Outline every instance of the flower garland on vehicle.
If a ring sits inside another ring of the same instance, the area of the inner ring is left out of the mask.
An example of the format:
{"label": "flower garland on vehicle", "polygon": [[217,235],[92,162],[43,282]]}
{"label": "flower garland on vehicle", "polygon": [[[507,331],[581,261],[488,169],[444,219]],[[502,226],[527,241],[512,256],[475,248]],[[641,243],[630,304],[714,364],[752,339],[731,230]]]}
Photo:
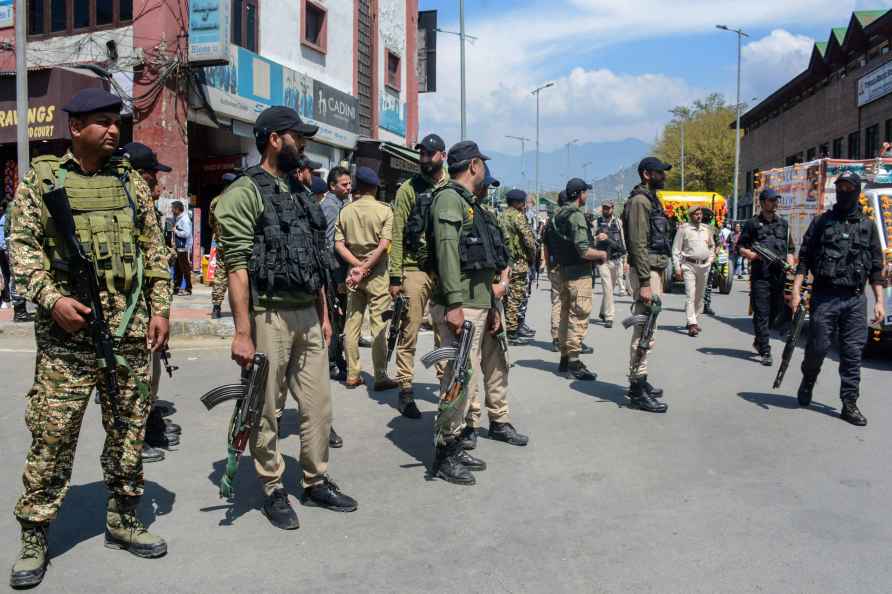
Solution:
{"label": "flower garland on vehicle", "polygon": [[[688,209],[691,205],[687,203],[678,201],[665,201],[664,208],[667,218],[674,221],[679,225],[689,221]],[[723,204],[718,204],[715,209],[715,219],[714,224],[719,228],[723,227],[727,213],[727,207]]]}

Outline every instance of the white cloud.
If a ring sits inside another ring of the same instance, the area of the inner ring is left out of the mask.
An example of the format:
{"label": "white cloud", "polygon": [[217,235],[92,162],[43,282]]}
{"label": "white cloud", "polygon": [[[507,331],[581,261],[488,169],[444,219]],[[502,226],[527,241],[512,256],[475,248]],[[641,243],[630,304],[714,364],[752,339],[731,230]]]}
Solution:
{"label": "white cloud", "polygon": [[802,72],[808,65],[814,45],[814,40],[806,36],[793,34],[783,29],[775,29],[767,36],[746,45],[742,49],[743,96],[742,100],[747,103],[752,103],[749,99],[755,95],[760,101]]}
{"label": "white cloud", "polygon": [[[651,141],[669,117],[666,110],[716,89],[695,89],[683,80],[656,72],[632,75],[598,68],[587,70],[570,66],[559,72],[554,64],[571,62],[574,55],[589,55],[594,48],[637,39],[689,35],[728,35],[714,29],[716,23],[745,27],[825,23],[836,24],[846,22],[856,3],[852,0],[748,0],[631,0],[623,3],[615,0],[554,0],[545,7],[538,1],[505,11],[493,10],[481,16],[481,4],[469,3],[467,30],[479,39],[467,45],[467,83],[469,135],[491,149],[519,152],[518,142],[503,138],[507,134],[535,137],[535,100],[528,92],[543,81],[556,80],[557,86],[542,93],[543,151],[577,137],[584,141],[620,139],[631,136]],[[459,138],[459,53],[457,36],[441,34],[438,40],[438,92],[421,98],[421,134],[437,130],[451,143]],[[747,68],[757,74],[775,47],[792,40],[792,48],[798,52],[802,39],[784,32],[753,43]],[[793,68],[797,61],[779,62],[782,68]],[[756,86],[768,88],[774,82],[767,79]],[[440,23],[445,29],[456,30],[454,23]]]}

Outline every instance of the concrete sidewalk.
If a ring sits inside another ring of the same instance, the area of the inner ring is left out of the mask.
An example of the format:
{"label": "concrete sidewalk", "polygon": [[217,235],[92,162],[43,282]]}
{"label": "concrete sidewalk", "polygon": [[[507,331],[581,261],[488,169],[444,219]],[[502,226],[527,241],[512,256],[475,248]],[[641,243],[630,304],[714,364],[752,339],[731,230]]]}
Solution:
{"label": "concrete sidewalk", "polygon": [[[174,296],[171,317],[171,336],[207,336],[228,337],[234,335],[234,326],[229,308],[228,295],[222,306],[223,316],[220,320],[211,319],[211,286],[199,284],[193,284],[193,294],[188,296]],[[0,337],[7,336],[33,336],[34,331],[33,323],[16,323],[12,321],[13,309],[1,309],[0,314]],[[33,306],[28,307],[33,310]]]}

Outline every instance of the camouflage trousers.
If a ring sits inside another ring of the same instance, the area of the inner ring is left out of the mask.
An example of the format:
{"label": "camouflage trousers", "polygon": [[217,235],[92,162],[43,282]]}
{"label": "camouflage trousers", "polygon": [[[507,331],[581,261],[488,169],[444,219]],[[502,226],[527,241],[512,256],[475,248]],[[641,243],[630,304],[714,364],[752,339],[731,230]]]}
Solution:
{"label": "camouflage trousers", "polygon": [[223,267],[219,265],[219,259],[212,283],[212,305],[219,306],[223,303],[228,287],[228,275]]}
{"label": "camouflage trousers", "polygon": [[506,299],[506,306],[505,311],[506,321],[506,331],[510,333],[516,332],[522,322],[522,313],[525,308],[525,304],[527,297],[528,275],[528,271],[524,269],[521,271],[512,270],[510,276]]}
{"label": "camouflage trousers", "polygon": [[[15,508],[15,516],[21,520],[42,523],[54,520],[68,490],[81,424],[94,388],[99,391],[102,421],[106,434],[104,446],[100,459],[106,484],[110,492],[126,496],[141,496],[143,492],[143,469],[141,456],[147,418],[152,404],[147,388],[149,355],[143,338],[128,339],[116,349],[117,354],[125,358],[130,368],[130,373],[122,371],[118,374],[119,395],[116,402],[111,403],[107,392],[104,373],[98,367],[95,354],[88,344],[74,349],[59,338],[42,336],[38,327],[38,345],[34,383],[28,394],[25,419],[32,436],[32,443],[27,455],[23,478],[24,491]],[[114,425],[115,416],[124,422],[121,430]]]}

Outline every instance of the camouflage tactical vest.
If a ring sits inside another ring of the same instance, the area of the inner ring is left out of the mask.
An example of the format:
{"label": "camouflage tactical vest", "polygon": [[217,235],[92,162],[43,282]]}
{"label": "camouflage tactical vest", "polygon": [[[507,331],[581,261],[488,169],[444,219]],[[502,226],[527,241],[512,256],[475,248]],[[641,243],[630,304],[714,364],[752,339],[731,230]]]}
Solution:
{"label": "camouflage tactical vest", "polygon": [[[86,176],[61,166],[61,160],[54,156],[42,156],[32,161],[32,168],[46,193],[57,187],[64,187],[74,219],[77,237],[87,255],[93,260],[100,283],[110,294],[119,293],[129,294],[133,289],[138,273],[138,235],[140,231],[137,222],[131,177],[132,169],[127,161],[116,158],[109,166],[115,174]],[[51,270],[64,291],[70,291],[67,275],[69,254],[62,238],[58,237],[52,218],[43,205],[45,268]]]}

